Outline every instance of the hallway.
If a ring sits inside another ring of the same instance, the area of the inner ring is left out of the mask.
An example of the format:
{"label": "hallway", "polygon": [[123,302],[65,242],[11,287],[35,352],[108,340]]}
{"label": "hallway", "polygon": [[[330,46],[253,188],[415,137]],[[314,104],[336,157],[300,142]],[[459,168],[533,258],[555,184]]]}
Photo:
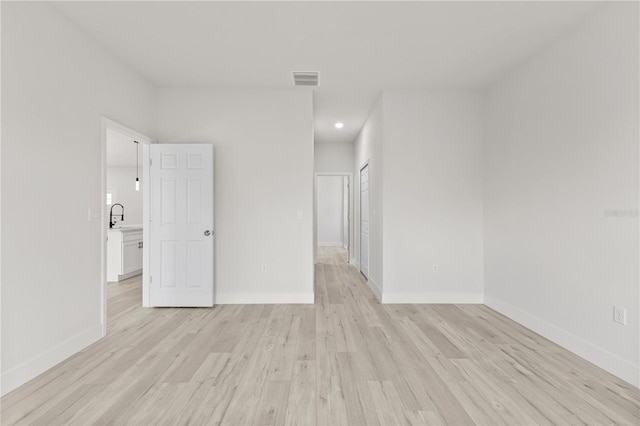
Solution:
{"label": "hallway", "polygon": [[318,250],[317,259],[317,264],[330,265],[348,265],[348,257],[347,250],[342,247],[324,247],[320,246],[316,249]]}

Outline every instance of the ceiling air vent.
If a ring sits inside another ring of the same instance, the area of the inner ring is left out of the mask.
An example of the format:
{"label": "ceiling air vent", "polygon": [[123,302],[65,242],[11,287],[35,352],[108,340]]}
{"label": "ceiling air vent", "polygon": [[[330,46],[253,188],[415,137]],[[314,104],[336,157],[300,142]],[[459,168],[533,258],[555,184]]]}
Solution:
{"label": "ceiling air vent", "polygon": [[319,72],[311,72],[307,71],[303,72],[296,72],[292,72],[294,85],[297,86],[319,86]]}

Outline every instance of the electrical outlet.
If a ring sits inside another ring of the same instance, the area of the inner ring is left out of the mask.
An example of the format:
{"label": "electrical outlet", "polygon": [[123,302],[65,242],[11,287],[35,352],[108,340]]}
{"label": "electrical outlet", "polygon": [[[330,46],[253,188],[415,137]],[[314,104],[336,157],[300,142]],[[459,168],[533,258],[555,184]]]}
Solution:
{"label": "electrical outlet", "polygon": [[261,269],[261,271],[264,272],[262,273],[267,272],[267,264],[262,264]]}
{"label": "electrical outlet", "polygon": [[296,213],[297,219],[299,220],[303,219],[303,210],[297,210]]}
{"label": "electrical outlet", "polygon": [[439,265],[437,264],[433,264],[433,271],[434,273],[438,273],[439,271]]}
{"label": "electrical outlet", "polygon": [[626,308],[617,306],[614,305],[613,310],[613,321],[622,325],[626,325],[627,319],[627,315]]}

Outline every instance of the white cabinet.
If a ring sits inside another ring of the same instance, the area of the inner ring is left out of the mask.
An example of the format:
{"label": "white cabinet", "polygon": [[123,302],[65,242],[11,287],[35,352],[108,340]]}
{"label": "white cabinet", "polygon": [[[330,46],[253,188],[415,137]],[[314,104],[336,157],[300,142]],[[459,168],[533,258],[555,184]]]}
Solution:
{"label": "white cabinet", "polygon": [[127,274],[135,272],[141,272],[142,266],[142,241],[130,241],[122,244],[122,275]]}
{"label": "white cabinet", "polygon": [[118,281],[132,277],[142,272],[142,255],[143,249],[142,236],[142,228],[133,228],[122,228],[114,230],[109,230],[107,234],[108,239],[107,244],[107,280],[110,282]]}

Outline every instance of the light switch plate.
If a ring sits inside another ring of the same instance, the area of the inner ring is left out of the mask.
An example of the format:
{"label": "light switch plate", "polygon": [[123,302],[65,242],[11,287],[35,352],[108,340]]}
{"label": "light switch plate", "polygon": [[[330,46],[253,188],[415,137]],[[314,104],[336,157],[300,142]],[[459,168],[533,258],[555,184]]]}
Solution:
{"label": "light switch plate", "polygon": [[91,222],[96,222],[100,221],[100,210],[98,209],[93,209],[89,208],[88,211],[88,221]]}

